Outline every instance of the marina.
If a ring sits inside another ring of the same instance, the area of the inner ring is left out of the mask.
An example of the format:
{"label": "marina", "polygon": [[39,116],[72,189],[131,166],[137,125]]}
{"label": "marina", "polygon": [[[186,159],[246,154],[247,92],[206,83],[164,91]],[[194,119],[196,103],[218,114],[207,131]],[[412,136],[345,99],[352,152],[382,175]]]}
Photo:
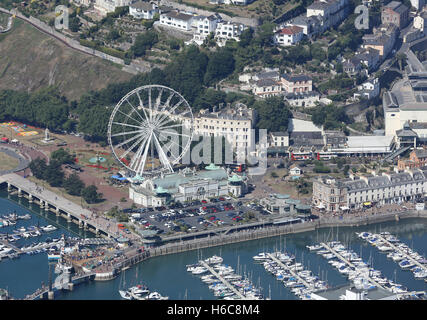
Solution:
{"label": "marina", "polygon": [[[387,290],[398,296],[414,294],[402,285],[392,281],[383,276],[381,272],[371,267],[369,263],[364,262],[353,250],[346,248],[343,244],[338,241],[333,241],[328,243],[320,243],[326,250],[320,250],[316,252],[330,261],[327,262],[332,265],[341,273],[345,274],[357,289],[368,290],[379,288]],[[330,253],[335,257],[329,257]],[[425,291],[420,294],[425,295]]]}
{"label": "marina", "polygon": [[377,248],[380,252],[387,253],[387,257],[398,263],[399,267],[403,269],[412,271],[415,279],[425,280],[427,283],[427,260],[422,256],[410,248],[388,232],[384,232],[377,234],[373,234],[366,232],[358,233],[358,236]]}
{"label": "marina", "polygon": [[311,299],[311,294],[315,292],[327,289],[327,285],[325,281],[320,280],[317,276],[314,276],[310,270],[305,269],[302,263],[296,262],[294,256],[286,253],[276,252],[272,254],[263,252],[253,257],[255,261],[261,261],[266,271],[272,273],[278,281],[282,281],[285,287],[289,288],[293,294],[303,300],[307,300]]}
{"label": "marina", "polygon": [[233,268],[222,264],[223,259],[217,256],[213,256],[204,260],[200,260],[198,264],[188,265],[187,267],[187,271],[195,275],[200,275],[208,272],[211,274],[201,277],[201,280],[209,285],[209,289],[213,290],[216,297],[226,300],[259,300],[264,299],[259,288],[254,287],[247,277],[243,277],[235,273]]}

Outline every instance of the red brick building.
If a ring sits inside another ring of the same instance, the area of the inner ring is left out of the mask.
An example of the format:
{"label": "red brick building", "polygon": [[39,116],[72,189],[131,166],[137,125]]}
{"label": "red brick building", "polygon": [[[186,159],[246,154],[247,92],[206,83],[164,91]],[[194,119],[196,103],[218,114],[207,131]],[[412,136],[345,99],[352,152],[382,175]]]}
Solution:
{"label": "red brick building", "polygon": [[427,166],[427,150],[425,149],[416,149],[411,152],[408,160],[399,160],[398,163],[398,169],[401,170],[408,169],[419,168]]}

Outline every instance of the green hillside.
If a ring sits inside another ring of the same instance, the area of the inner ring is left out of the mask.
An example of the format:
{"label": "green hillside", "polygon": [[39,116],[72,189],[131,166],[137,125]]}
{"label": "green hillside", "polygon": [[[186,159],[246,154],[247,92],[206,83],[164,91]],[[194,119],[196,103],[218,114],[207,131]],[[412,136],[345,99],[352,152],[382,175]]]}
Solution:
{"label": "green hillside", "polygon": [[13,28],[9,33],[0,35],[0,89],[12,89],[26,91],[33,91],[51,85],[58,86],[62,94],[71,99],[76,99],[89,90],[98,90],[104,88],[110,83],[115,83],[129,80],[133,75],[123,71],[113,63],[78,52],[66,46],[61,42],[42,33],[30,25],[16,18]]}

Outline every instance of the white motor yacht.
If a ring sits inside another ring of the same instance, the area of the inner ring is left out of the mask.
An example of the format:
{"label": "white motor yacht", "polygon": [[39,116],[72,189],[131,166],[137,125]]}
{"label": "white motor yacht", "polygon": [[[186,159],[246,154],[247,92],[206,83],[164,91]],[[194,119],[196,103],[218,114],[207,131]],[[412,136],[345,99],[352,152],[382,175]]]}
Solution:
{"label": "white motor yacht", "polygon": [[204,260],[207,264],[216,264],[221,263],[223,262],[223,258],[222,258],[218,256],[215,255],[211,257]]}
{"label": "white motor yacht", "polygon": [[264,252],[262,252],[257,255],[252,258],[256,261],[263,261],[268,260],[271,258]]}
{"label": "white motor yacht", "polygon": [[127,300],[131,300],[133,299],[129,292],[128,291],[120,290],[119,289],[119,293],[122,298]]}

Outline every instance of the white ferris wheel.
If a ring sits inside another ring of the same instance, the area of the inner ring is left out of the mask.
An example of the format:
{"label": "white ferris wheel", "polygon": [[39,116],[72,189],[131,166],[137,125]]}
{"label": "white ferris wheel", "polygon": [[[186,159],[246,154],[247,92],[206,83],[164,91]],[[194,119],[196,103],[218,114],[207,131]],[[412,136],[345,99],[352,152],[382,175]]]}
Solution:
{"label": "white ferris wheel", "polygon": [[108,139],[113,155],[120,164],[135,174],[142,176],[154,176],[164,172],[173,172],[173,166],[177,164],[189,150],[193,134],[193,114],[187,101],[177,92],[170,88],[159,85],[148,85],[134,89],[123,97],[117,104],[111,114],[108,126]]}

